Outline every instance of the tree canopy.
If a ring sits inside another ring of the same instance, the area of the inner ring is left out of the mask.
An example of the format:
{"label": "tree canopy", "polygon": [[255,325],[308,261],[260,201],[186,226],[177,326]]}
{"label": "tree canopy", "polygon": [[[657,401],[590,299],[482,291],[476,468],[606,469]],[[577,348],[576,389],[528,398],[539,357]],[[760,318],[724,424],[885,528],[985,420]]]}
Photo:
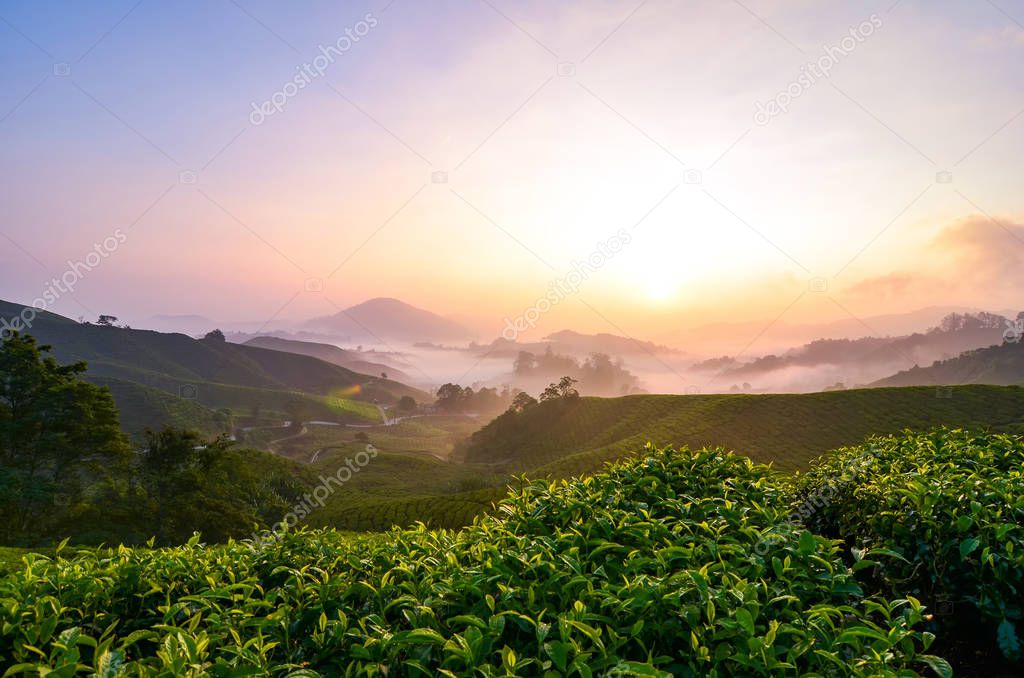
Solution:
{"label": "tree canopy", "polygon": [[0,504],[7,519],[0,523],[0,537],[7,543],[44,529],[56,529],[74,517],[85,498],[86,489],[124,467],[129,458],[130,448],[119,424],[119,415],[109,390],[80,379],[87,366],[82,362],[60,366],[48,353],[51,347],[38,345],[33,337],[16,333],[0,345]]}

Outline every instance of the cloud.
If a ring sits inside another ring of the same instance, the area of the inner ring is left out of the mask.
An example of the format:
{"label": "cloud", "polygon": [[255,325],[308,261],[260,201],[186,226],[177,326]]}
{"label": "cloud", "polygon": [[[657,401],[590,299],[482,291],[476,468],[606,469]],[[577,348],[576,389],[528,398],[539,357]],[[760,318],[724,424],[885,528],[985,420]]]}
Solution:
{"label": "cloud", "polygon": [[1009,46],[1024,46],[1024,28],[1017,25],[1008,25],[1001,28],[988,30],[980,33],[976,35],[976,42],[984,47],[997,48]]}
{"label": "cloud", "polygon": [[1024,224],[1006,218],[994,219],[980,215],[973,215],[946,226],[918,253],[908,253],[908,259],[921,262],[917,267],[862,279],[846,288],[842,294],[851,300],[866,302],[890,299],[910,300],[916,305],[957,303],[992,309],[1020,306],[1019,292],[1024,286]]}
{"label": "cloud", "polygon": [[923,277],[917,274],[905,273],[892,273],[885,275],[864,279],[852,285],[846,289],[846,294],[859,297],[887,298],[898,297],[910,292],[923,281]]}

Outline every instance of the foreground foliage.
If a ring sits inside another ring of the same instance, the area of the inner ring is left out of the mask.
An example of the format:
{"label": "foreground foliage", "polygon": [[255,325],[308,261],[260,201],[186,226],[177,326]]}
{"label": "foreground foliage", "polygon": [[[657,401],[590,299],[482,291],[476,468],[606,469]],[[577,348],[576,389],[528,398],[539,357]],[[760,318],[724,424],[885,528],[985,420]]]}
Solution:
{"label": "foreground foliage", "polygon": [[503,502],[498,512],[459,532],[418,529],[352,538],[332,531],[288,534],[261,548],[244,542],[205,548],[195,539],[178,549],[97,551],[67,559],[29,559],[21,573],[0,581],[0,662],[14,665],[8,674],[102,675],[535,675],[558,676],[626,675],[916,675],[917,671],[948,674],[948,664],[925,653],[934,636],[917,630],[924,614],[918,601],[867,598],[839,557],[836,545],[786,520],[784,489],[767,468],[716,450],[692,454],[649,449],[642,457],[581,481],[528,483]]}
{"label": "foreground foliage", "polygon": [[856,557],[864,560],[865,572],[889,590],[916,595],[941,613],[937,618],[942,634],[952,637],[976,636],[980,630],[1010,660],[1021,660],[1024,629],[1024,440],[1014,435],[979,435],[957,430],[876,438],[864,446],[842,449],[823,458],[811,471],[797,481],[798,508],[809,528],[846,538]]}

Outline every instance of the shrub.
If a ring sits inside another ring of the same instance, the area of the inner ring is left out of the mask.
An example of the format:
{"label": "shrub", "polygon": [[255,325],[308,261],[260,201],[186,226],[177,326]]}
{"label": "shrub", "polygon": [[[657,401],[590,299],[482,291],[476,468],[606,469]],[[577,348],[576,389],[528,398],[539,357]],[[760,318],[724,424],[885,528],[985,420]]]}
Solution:
{"label": "shrub", "polygon": [[975,435],[959,430],[942,430],[932,433],[873,438],[864,446],[841,449],[817,462],[810,472],[796,480],[797,501],[809,528],[830,535],[844,535],[863,568],[893,592],[918,596],[939,610],[952,606],[958,613],[937,619],[947,634],[974,634],[972,617],[980,617],[1007,658],[1020,661],[1024,609],[1024,438],[1007,435]]}
{"label": "shrub", "polygon": [[0,580],[0,663],[13,664],[12,674],[33,672],[184,675],[387,675],[702,676],[803,674],[909,676],[930,666],[948,676],[948,664],[924,652],[934,637],[916,630],[923,611],[916,599],[867,599],[838,555],[838,546],[787,521],[782,487],[767,468],[719,451],[686,452],[646,450],[646,454],[596,477],[564,482],[526,482],[491,515],[458,532],[415,529],[354,538],[333,531],[289,533],[263,547],[243,542],[204,548],[196,538],[176,549],[92,551],[67,559],[31,558],[19,574]]}

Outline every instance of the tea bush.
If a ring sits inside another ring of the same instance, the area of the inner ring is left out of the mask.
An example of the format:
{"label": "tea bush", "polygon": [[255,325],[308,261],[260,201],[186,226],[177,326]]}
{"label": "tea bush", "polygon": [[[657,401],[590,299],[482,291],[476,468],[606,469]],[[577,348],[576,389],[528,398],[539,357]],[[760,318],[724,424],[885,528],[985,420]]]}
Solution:
{"label": "tea bush", "polygon": [[924,613],[917,600],[867,598],[839,557],[836,544],[786,521],[785,490],[768,468],[720,451],[678,452],[650,450],[597,476],[571,481],[525,483],[492,514],[457,532],[416,529],[357,537],[329,531],[291,533],[265,545],[237,542],[206,548],[195,538],[180,548],[98,550],[64,559],[29,558],[21,571],[0,581],[0,663],[12,666],[6,675],[138,675],[597,676],[918,675],[916,671],[949,675],[949,665],[925,652],[935,637],[918,629]]}
{"label": "tea bush", "polygon": [[841,449],[818,462],[810,472],[796,480],[798,510],[811,530],[846,537],[856,557],[865,559],[864,572],[881,580],[889,591],[917,596],[933,607],[949,607],[953,613],[937,618],[946,634],[974,633],[974,618],[981,618],[1007,658],[1020,661],[1024,619],[1024,437],[996,434],[976,435],[960,430],[941,430],[932,433],[873,438],[864,446]]}

